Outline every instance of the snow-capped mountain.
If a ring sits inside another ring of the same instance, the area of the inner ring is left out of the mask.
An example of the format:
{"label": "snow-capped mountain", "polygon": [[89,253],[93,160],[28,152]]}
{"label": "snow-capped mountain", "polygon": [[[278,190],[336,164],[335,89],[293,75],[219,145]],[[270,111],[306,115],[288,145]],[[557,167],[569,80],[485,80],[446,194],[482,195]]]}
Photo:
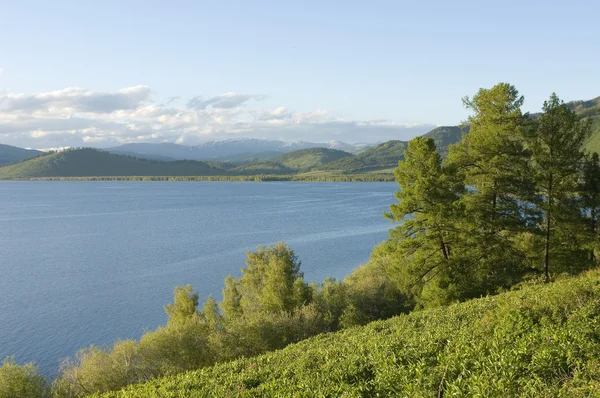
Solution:
{"label": "snow-capped mountain", "polygon": [[238,138],[206,142],[199,145],[191,146],[168,143],[144,143],[126,144],[106,149],[108,152],[125,154],[165,160],[169,159],[178,160],[218,160],[233,161],[254,158],[268,158],[301,149],[321,147],[354,152],[358,150],[357,146],[337,141],[331,141],[327,143],[317,143],[298,141],[291,141],[265,140],[250,138]]}

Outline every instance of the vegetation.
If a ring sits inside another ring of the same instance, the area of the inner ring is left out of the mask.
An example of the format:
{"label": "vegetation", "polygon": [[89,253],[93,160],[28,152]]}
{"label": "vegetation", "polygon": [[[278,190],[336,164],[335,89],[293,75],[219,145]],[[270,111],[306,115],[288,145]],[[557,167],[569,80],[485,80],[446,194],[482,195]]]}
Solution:
{"label": "vegetation", "polygon": [[14,398],[18,397],[39,398],[47,396],[48,390],[45,378],[39,375],[36,367],[32,362],[21,366],[15,363],[14,357],[6,357],[3,361],[0,367],[0,398]]}
{"label": "vegetation", "polygon": [[322,167],[322,165],[342,159],[352,157],[352,155],[347,152],[339,150],[323,148],[310,148],[291,152],[283,155],[282,155],[272,161],[280,163],[291,169],[303,171]]}
{"label": "vegetation", "polygon": [[308,285],[303,279],[299,261],[289,246],[284,243],[279,243],[271,247],[258,247],[256,251],[247,253],[246,265],[240,278],[229,277],[225,279],[222,302],[218,302],[210,297],[198,311],[198,296],[189,285],[175,288],[173,303],[164,307],[170,318],[166,325],[154,331],[145,333],[139,341],[120,341],[105,349],[94,346],[81,350],[75,357],[62,363],[59,378],[53,383],[53,395],[59,397],[84,396],[91,392],[117,390],[133,383],[143,382],[160,376],[171,375],[243,357],[253,356],[278,349],[320,333],[328,332],[405,312],[409,308],[401,304],[404,298],[379,265],[364,266],[341,283],[330,278],[321,284]]}
{"label": "vegetation", "polygon": [[550,285],[532,285],[519,290],[450,306],[417,312],[331,334],[320,335],[275,352],[155,380],[104,395],[108,398],[173,396],[198,397],[308,396],[337,397],[399,396],[414,397],[455,396],[508,397],[586,397],[600,395],[600,357],[599,330],[600,272],[594,271],[575,278],[567,278]]}
{"label": "vegetation", "polygon": [[[468,132],[442,156],[435,143],[438,135],[385,143],[355,156],[311,150],[285,158],[307,166],[318,156],[328,156],[327,166],[368,169],[387,163],[401,147],[406,150],[393,173],[400,187],[386,217],[396,223],[387,240],[375,248],[368,262],[342,281],[327,279],[319,284],[306,284],[294,251],[284,242],[249,253],[240,277],[226,277],[221,302],[209,297],[199,310],[199,298],[190,285],[175,287],[173,303],[164,307],[169,317],[167,324],[144,334],[139,341],[121,341],[104,348],[92,346],[82,350],[64,363],[51,389],[55,397],[76,397],[119,390],[131,384],[144,383],[106,396],[282,396],[299,395],[342,396],[441,396],[445,394],[473,396],[587,396],[600,393],[600,328],[600,271],[596,270],[578,278],[567,278],[596,266],[599,256],[600,156],[584,152],[593,127],[589,118],[581,118],[554,94],[544,104],[544,112],[534,118],[520,111],[524,99],[513,85],[501,83],[463,100],[470,112]],[[326,178],[345,174],[312,170],[292,177]],[[326,332],[340,332],[320,336],[277,352],[249,359]],[[356,326],[410,312],[414,313],[360,328]],[[459,134],[459,130],[444,128],[438,134]],[[34,367],[20,369],[34,379]]]}

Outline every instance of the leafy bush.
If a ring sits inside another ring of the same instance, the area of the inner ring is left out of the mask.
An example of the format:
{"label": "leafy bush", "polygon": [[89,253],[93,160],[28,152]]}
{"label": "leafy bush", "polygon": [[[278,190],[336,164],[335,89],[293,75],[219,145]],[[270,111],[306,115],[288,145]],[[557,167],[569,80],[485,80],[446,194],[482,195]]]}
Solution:
{"label": "leafy bush", "polygon": [[593,271],[578,277],[565,278],[552,284],[533,284],[520,290],[449,306],[415,312],[365,326],[317,336],[268,354],[236,361],[128,387],[122,391],[105,394],[105,398],[173,396],[197,397],[216,396],[349,396],[389,396],[430,397],[434,396],[529,397],[583,397],[600,395],[600,271]]}
{"label": "leafy bush", "polygon": [[25,397],[29,398],[46,397],[48,393],[45,378],[39,375],[37,367],[31,362],[21,366],[16,363],[14,357],[6,357],[3,361],[0,371],[0,398],[16,398]]}

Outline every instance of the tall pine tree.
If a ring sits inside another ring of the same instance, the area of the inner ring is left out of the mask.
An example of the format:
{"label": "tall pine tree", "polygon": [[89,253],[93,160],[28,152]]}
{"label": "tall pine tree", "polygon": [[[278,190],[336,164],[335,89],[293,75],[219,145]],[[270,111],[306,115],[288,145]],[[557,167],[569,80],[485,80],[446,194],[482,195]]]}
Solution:
{"label": "tall pine tree", "polygon": [[581,253],[579,208],[577,201],[579,171],[584,158],[582,147],[584,142],[591,132],[590,122],[579,121],[576,114],[572,111],[553,93],[548,101],[544,102],[543,113],[536,121],[535,125],[528,137],[527,144],[532,154],[532,164],[536,182],[537,196],[536,204],[543,216],[543,223],[538,227],[544,241],[544,251],[542,268],[546,280],[550,280],[550,267],[553,260],[557,260],[559,266],[567,271],[570,264],[577,263],[574,258]]}

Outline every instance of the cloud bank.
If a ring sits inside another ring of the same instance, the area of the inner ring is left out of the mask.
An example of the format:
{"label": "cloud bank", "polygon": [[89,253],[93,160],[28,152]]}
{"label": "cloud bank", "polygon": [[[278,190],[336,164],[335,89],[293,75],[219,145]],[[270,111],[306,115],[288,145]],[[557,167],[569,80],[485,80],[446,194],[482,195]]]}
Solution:
{"label": "cloud bank", "polygon": [[351,120],[333,116],[326,110],[317,110],[310,112],[293,112],[282,106],[271,108],[260,107],[265,95],[241,94],[230,92],[210,98],[198,96],[188,99],[184,108],[173,105],[181,97],[172,97],[163,104],[156,104],[152,99],[152,90],[146,86],[134,86],[111,92],[99,92],[73,87],[30,95],[10,93],[0,95],[0,143],[35,148],[86,146],[108,147],[125,143],[146,142],[171,142],[192,145],[211,140],[243,137],[324,142],[334,139],[349,142],[377,142],[392,139],[407,139],[431,130],[435,125],[420,123],[398,123],[387,120]]}

